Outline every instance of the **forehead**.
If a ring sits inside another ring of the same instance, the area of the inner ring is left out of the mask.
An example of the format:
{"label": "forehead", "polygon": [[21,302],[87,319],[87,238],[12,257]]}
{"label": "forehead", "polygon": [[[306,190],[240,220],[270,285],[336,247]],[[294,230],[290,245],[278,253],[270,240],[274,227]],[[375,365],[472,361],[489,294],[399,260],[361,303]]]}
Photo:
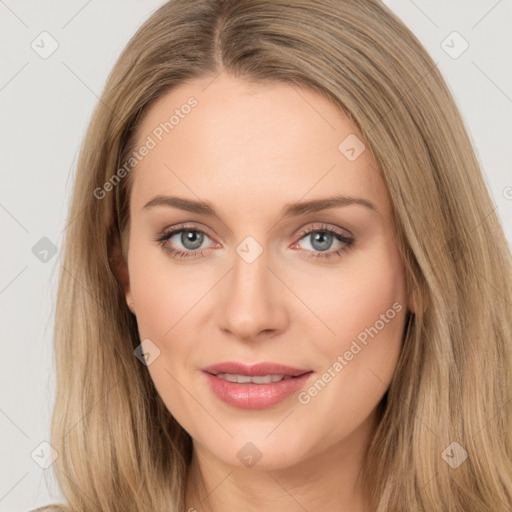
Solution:
{"label": "forehead", "polygon": [[267,83],[249,82],[222,74],[215,79],[199,79],[180,85],[159,99],[146,114],[139,130],[136,150],[144,145],[151,148],[135,167],[132,197],[133,207],[139,209],[155,194],[172,194],[248,208],[272,207],[277,201],[276,208],[287,202],[316,198],[337,193],[367,197],[385,213],[388,207],[385,188],[376,164],[368,150],[363,150],[362,136],[336,105],[315,91],[281,82]]}

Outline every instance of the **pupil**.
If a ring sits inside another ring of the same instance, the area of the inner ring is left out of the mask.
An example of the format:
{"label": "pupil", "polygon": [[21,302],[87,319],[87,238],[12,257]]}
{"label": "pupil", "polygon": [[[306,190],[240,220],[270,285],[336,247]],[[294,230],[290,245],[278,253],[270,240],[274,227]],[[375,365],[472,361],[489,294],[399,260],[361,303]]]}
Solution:
{"label": "pupil", "polygon": [[312,246],[316,249],[320,251],[325,251],[330,247],[332,240],[333,235],[326,233],[317,232],[313,237]]}
{"label": "pupil", "polygon": [[203,235],[197,232],[184,230],[181,236],[181,241],[185,248],[192,250],[196,249],[201,246],[203,239]]}

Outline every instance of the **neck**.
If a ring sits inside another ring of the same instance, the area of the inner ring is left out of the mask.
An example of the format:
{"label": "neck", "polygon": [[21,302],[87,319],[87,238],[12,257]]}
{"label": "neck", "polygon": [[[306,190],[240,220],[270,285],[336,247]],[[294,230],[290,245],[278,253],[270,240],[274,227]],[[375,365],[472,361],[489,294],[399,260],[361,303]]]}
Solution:
{"label": "neck", "polygon": [[269,510],[276,512],[285,512],[309,510],[322,510],[326,512],[370,512],[366,493],[361,484],[362,474],[361,470],[367,446],[376,426],[376,417],[372,414],[359,429],[336,446],[328,446],[319,452],[303,458],[292,466],[284,468],[280,467],[273,469],[259,469],[257,464],[251,468],[227,464],[213,455],[206,447],[195,440],[192,460],[187,477],[186,494],[186,511],[232,512],[242,510],[250,512],[254,511]]}

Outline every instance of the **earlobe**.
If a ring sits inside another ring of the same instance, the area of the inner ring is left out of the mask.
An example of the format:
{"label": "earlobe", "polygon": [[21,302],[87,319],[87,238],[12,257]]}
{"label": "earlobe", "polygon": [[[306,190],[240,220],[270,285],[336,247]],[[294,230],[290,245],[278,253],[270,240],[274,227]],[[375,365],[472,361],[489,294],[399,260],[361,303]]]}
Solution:
{"label": "earlobe", "polygon": [[126,296],[127,304],[132,314],[136,315],[134,303],[130,293],[127,293]]}
{"label": "earlobe", "polygon": [[130,288],[128,286],[128,288],[125,292],[125,296],[127,305],[131,312],[135,315],[135,309],[133,299],[132,297]]}
{"label": "earlobe", "polygon": [[422,315],[425,309],[425,302],[419,285],[415,285],[409,293],[409,298],[407,308],[410,312],[416,315]]}
{"label": "earlobe", "polygon": [[127,263],[123,259],[121,266],[120,272],[123,285],[123,288],[127,305],[131,312],[135,315],[135,307],[131,289],[129,276],[128,267]]}

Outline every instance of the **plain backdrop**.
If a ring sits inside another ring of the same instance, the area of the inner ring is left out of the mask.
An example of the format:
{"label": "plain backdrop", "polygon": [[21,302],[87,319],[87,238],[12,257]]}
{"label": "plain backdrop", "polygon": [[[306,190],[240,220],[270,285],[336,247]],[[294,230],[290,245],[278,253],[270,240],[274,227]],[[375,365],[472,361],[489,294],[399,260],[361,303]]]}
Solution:
{"label": "plain backdrop", "polygon": [[[1,443],[0,511],[18,512],[57,501],[61,498],[51,467],[44,468],[51,460],[52,452],[47,444],[55,386],[52,341],[59,258],[78,149],[106,78],[121,50],[143,21],[162,4],[162,0],[48,0],[44,2],[0,0],[0,33],[2,65],[0,69],[1,153],[0,222],[1,226],[0,325],[2,338],[0,420]],[[398,14],[424,44],[444,75],[464,117],[485,174],[485,178],[510,243],[512,239],[512,70],[512,3],[507,0],[386,0],[387,4]]]}

